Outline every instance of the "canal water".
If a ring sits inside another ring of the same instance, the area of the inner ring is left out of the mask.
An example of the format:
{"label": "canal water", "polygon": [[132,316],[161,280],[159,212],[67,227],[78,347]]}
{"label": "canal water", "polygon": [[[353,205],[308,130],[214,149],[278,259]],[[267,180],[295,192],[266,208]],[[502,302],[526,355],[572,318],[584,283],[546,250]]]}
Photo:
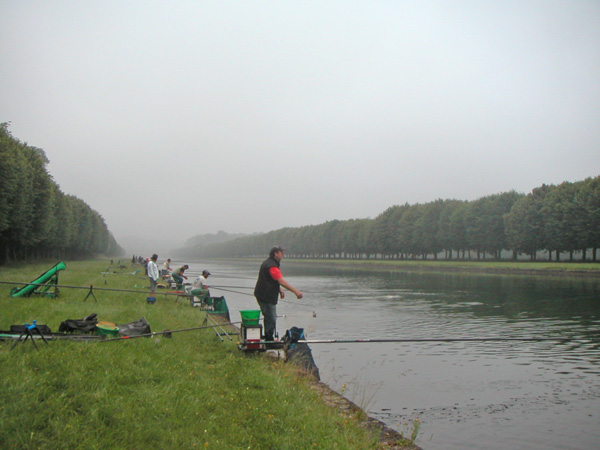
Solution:
{"label": "canal water", "polygon": [[[420,426],[416,443],[426,450],[476,448],[481,450],[518,449],[582,449],[600,448],[600,283],[599,279],[500,275],[441,274],[410,272],[357,273],[297,265],[283,260],[282,267],[284,277],[304,293],[304,299],[298,301],[290,292],[278,307],[278,330],[281,336],[291,326],[303,327],[308,339],[380,339],[525,338],[561,338],[569,341],[407,342],[375,343],[311,344],[322,381],[392,428],[410,436],[416,424]],[[258,268],[257,263],[221,263],[190,263],[192,268],[209,269],[213,275],[209,280],[212,295],[225,295],[235,321],[240,309],[257,309],[251,294]]]}

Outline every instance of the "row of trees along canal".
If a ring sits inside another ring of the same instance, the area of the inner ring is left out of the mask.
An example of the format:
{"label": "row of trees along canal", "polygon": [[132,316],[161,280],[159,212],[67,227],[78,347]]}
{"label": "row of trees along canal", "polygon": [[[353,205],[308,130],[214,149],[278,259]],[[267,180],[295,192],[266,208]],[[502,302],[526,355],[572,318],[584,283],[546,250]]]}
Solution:
{"label": "row of trees along canal", "polygon": [[526,195],[514,191],[487,196],[473,201],[439,200],[423,204],[392,206],[374,219],[335,220],[318,225],[274,230],[268,233],[243,237],[224,242],[198,246],[179,251],[183,257],[243,257],[263,255],[274,244],[282,244],[290,255],[302,258],[331,258],[438,259],[495,259],[524,257],[560,260],[562,253],[564,258],[597,261],[597,249],[600,245],[600,175],[580,182],[565,182],[559,185],[542,185]]}
{"label": "row of trees along canal", "polygon": [[0,264],[7,261],[41,258],[81,258],[99,254],[114,255],[124,254],[124,250],[119,246],[107,228],[103,218],[82,200],[74,196],[64,194],[47,171],[46,166],[49,162],[43,150],[28,145],[13,137],[8,130],[8,124],[0,122]]}

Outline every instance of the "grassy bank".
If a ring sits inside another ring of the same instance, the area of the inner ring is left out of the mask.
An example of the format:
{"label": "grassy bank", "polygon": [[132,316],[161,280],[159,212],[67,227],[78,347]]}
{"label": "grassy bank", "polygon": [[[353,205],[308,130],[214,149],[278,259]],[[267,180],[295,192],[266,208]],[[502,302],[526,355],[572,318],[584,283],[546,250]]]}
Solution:
{"label": "grassy bank", "polygon": [[359,260],[345,259],[297,259],[287,258],[286,264],[295,263],[300,264],[323,265],[334,266],[338,268],[356,270],[413,270],[447,272],[511,273],[519,274],[589,276],[600,276],[600,263],[584,262],[536,262],[514,261],[462,261],[456,260],[452,261],[432,260],[401,260],[363,259]]}
{"label": "grassy bank", "polygon": [[[103,342],[50,341],[49,346],[38,340],[39,352],[29,341],[12,348],[12,342],[0,342],[0,448],[5,449],[187,449],[203,448],[224,449],[382,449],[376,434],[360,427],[361,414],[341,416],[339,411],[326,405],[304,376],[290,364],[238,352],[235,340],[221,342],[210,329],[172,334],[172,338],[159,337]],[[130,274],[140,267],[127,264],[118,274],[102,275],[108,261],[67,262],[66,269],[59,274],[59,285],[93,287],[96,300],[91,295],[84,301],[89,289],[61,289],[59,298],[10,298],[10,285],[0,284],[0,329],[7,330],[11,325],[37,322],[57,331],[60,323],[67,319],[78,319],[96,312],[100,321],[127,323],[145,317],[155,332],[201,326],[205,314],[184,302],[158,295],[156,305],[146,304],[146,288],[148,284],[142,273]],[[0,268],[0,281],[29,282],[52,266],[52,263]],[[96,288],[139,290],[139,293],[101,291]],[[232,319],[237,321],[237,311],[232,311]]]}

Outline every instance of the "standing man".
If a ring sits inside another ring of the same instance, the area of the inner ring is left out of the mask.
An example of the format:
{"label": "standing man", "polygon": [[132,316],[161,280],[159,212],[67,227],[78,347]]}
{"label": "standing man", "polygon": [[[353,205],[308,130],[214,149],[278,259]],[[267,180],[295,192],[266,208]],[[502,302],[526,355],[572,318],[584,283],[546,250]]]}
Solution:
{"label": "standing man", "polygon": [[147,271],[150,282],[150,297],[153,300],[148,300],[154,302],[155,300],[155,292],[159,275],[158,268],[156,262],[158,258],[158,254],[153,254],[147,266]]}
{"label": "standing man", "polygon": [[302,298],[303,294],[286,281],[283,277],[280,270],[280,262],[283,258],[284,254],[284,249],[279,246],[275,246],[269,251],[269,256],[261,265],[254,293],[264,318],[264,332],[266,341],[273,341],[276,329],[276,306],[278,302],[278,298],[284,299],[285,295],[284,291],[282,287],[294,293],[298,299]]}

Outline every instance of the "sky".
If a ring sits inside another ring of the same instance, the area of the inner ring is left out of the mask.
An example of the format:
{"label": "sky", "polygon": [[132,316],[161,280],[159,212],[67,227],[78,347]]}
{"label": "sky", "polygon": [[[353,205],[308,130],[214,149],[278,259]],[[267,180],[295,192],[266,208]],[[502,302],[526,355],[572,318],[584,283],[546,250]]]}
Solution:
{"label": "sky", "polygon": [[426,203],[440,198],[470,200],[512,190],[525,193],[540,185],[582,180],[600,174],[600,1],[592,0],[252,1],[52,0],[0,0],[0,122],[8,122],[13,137],[44,150],[50,162],[47,169],[63,192],[77,196],[102,215],[118,242],[130,253],[154,252],[156,248],[177,247],[193,235],[218,232],[251,233],[357,218],[374,218],[392,205]]}

